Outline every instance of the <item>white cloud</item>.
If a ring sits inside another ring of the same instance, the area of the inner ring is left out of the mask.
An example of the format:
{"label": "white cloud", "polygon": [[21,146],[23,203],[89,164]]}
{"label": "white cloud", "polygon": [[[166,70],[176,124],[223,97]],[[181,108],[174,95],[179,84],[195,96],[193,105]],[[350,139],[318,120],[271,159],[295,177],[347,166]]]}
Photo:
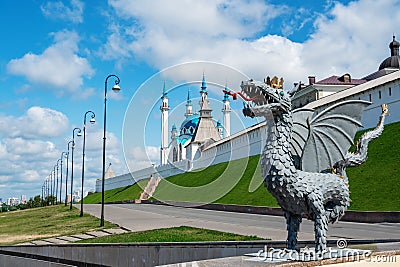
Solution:
{"label": "white cloud", "polygon": [[41,180],[42,177],[39,174],[36,170],[24,170],[22,174],[25,179],[30,182],[35,181]]}
{"label": "white cloud", "polygon": [[[229,65],[256,79],[262,79],[267,75],[283,76],[286,80],[285,87],[291,89],[294,82],[305,81],[308,75],[316,75],[319,80],[334,74],[340,75],[347,71],[355,77],[360,77],[376,70],[381,60],[389,55],[388,45],[392,33],[400,22],[400,3],[395,0],[387,0],[380,2],[369,0],[352,1],[347,5],[336,3],[327,6],[327,14],[316,16],[314,33],[303,43],[297,43],[277,35],[260,35],[273,18],[285,12],[295,12],[283,5],[271,6],[263,2],[233,1],[167,1],[144,1],[139,3],[125,0],[109,0],[110,5],[114,7],[118,15],[133,26],[124,28],[114,25],[110,28],[112,33],[104,49],[115,58],[125,58],[132,55],[159,69],[184,62],[201,60],[218,62]],[[288,23],[300,29],[306,21],[304,16],[297,16],[293,13],[292,20]],[[285,30],[290,34],[293,30],[289,24]]]}
{"label": "white cloud", "polygon": [[24,139],[17,137],[19,138],[6,138],[2,140],[7,148],[7,152],[12,155],[24,158],[24,160],[28,161],[33,160],[37,160],[39,154],[41,159],[45,158],[50,159],[59,157],[59,151],[55,147],[54,143],[49,141],[33,140],[28,140]]}
{"label": "white cloud", "polygon": [[145,150],[141,147],[136,146],[136,147],[131,148],[127,153],[124,154],[128,157],[125,159],[130,171],[133,171],[138,170],[144,168],[150,167],[153,163],[158,164],[159,159],[160,155],[160,149],[159,147],[151,146],[147,146],[146,145]]}
{"label": "white cloud", "polygon": [[67,130],[69,123],[68,118],[63,113],[47,108],[45,108],[34,106],[27,110],[26,114],[22,115],[21,117],[5,116],[0,116],[0,134],[15,138],[20,137],[32,139],[32,138],[53,137],[57,137],[63,134]]}
{"label": "white cloud", "polygon": [[45,16],[51,19],[59,19],[67,21],[70,21],[74,23],[83,23],[83,15],[84,3],[78,0],[70,0],[71,7],[67,6],[63,2],[59,1],[49,1],[42,5],[40,8],[44,16]]}
{"label": "white cloud", "polygon": [[45,87],[56,91],[59,96],[66,92],[62,91],[75,92],[83,83],[83,77],[90,77],[94,72],[86,58],[83,58],[78,55],[78,46],[79,38],[77,32],[65,31],[54,33],[54,44],[47,48],[43,53],[38,55],[31,52],[27,53],[21,58],[11,60],[7,66],[8,72],[12,74],[25,76],[30,82],[37,83]]}
{"label": "white cloud", "polygon": [[[400,23],[400,5],[399,1],[393,0],[387,0],[378,2],[370,0],[362,0],[360,1],[351,2],[347,5],[336,3],[332,10],[326,15],[321,15],[315,23],[316,31],[304,45],[302,56],[311,72],[316,72],[321,79],[328,75],[337,74],[341,74],[348,72],[356,77],[361,77],[377,70],[379,65],[386,57],[390,56],[388,45],[391,40],[392,34],[396,32]],[[400,31],[396,34],[400,37]]]}

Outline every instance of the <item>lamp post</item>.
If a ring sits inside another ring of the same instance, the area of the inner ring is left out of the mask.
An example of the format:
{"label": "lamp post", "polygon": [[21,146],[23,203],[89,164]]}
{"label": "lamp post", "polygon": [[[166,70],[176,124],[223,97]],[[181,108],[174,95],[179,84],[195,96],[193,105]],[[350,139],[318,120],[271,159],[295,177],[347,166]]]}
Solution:
{"label": "lamp post", "polygon": [[[59,186],[58,179],[59,174],[58,176],[59,171],[58,173],[59,167],[59,163],[60,159],[57,160],[56,171],[56,190],[55,194],[56,198],[56,205],[57,203],[57,199],[60,203],[61,201],[61,197],[59,198],[57,198],[58,186]],[[60,187],[61,189],[61,185],[60,183]]]}
{"label": "lamp post", "polygon": [[77,136],[81,136],[81,129],[76,127],[75,127],[72,132],[72,146],[71,163],[71,197],[70,206],[70,210],[72,210],[72,203],[73,185],[74,167],[74,156],[75,140],[74,142],[75,135],[75,131],[77,131]]}
{"label": "lamp post", "polygon": [[63,174],[62,170],[63,160],[64,155],[66,158],[68,154],[67,152],[63,152],[61,153],[60,162],[60,186],[59,195],[60,205],[62,202],[62,186]]}
{"label": "lamp post", "polygon": [[80,217],[83,217],[83,204],[84,186],[84,175],[85,157],[85,152],[86,134],[86,117],[88,114],[92,114],[91,115],[90,123],[95,123],[95,114],[94,112],[89,110],[84,115],[83,134],[83,143],[82,162],[82,173],[81,192],[81,204]]}
{"label": "lamp post", "polygon": [[49,198],[48,198],[49,196],[49,176],[45,178],[47,179],[45,180],[46,184],[46,192],[47,190],[46,199],[46,203],[48,206],[49,202],[48,204]]}
{"label": "lamp post", "polygon": [[57,191],[56,188],[56,165],[54,165],[52,173],[53,173],[53,197],[54,199],[52,204],[55,205],[57,201],[56,200]]}
{"label": "lamp post", "polygon": [[41,207],[43,205],[44,201],[44,196],[45,184],[44,182],[41,188],[42,191],[40,192],[42,193],[41,198]]}
{"label": "lamp post", "polygon": [[114,77],[116,80],[115,79],[115,84],[112,88],[113,91],[117,91],[117,93],[120,89],[119,85],[120,81],[119,77],[113,74],[110,74],[105,80],[104,103],[104,119],[103,123],[104,127],[103,132],[103,150],[102,165],[103,163],[102,170],[102,192],[101,213],[101,218],[100,227],[104,226],[104,195],[105,175],[105,163],[106,157],[105,159],[106,153],[106,117],[107,89],[107,82],[110,77]]}
{"label": "lamp post", "polygon": [[51,202],[52,205],[51,198],[50,196],[54,195],[53,194],[53,190],[52,175],[52,170],[49,176],[50,190],[49,206]]}
{"label": "lamp post", "polygon": [[[65,195],[65,206],[67,206],[67,202],[68,198],[67,197],[68,193],[67,189],[68,183],[68,166],[69,158],[70,144],[73,144],[73,141],[69,141],[67,145],[68,150],[67,155],[67,161],[66,178],[66,185],[65,190],[66,188]],[[72,199],[72,194],[71,196],[71,201]]]}

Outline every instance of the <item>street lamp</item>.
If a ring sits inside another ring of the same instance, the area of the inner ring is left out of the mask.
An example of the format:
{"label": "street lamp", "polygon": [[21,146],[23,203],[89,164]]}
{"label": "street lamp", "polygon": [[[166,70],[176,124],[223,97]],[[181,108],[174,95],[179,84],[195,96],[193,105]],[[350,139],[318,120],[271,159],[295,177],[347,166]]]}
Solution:
{"label": "street lamp", "polygon": [[[53,194],[53,186],[52,179],[53,181],[52,177],[53,179],[52,174],[52,170],[49,176],[50,178],[49,177],[50,189],[50,196],[54,195]],[[51,202],[52,205],[51,198],[51,196],[49,199],[49,206]]]}
{"label": "street lamp", "polygon": [[60,162],[60,182],[59,199],[61,204],[62,202],[62,186],[63,174],[62,170],[63,160],[64,155],[66,158],[68,154],[67,152],[63,152],[61,153]]}
{"label": "street lamp", "polygon": [[[57,160],[56,171],[57,171],[56,174],[56,190],[55,194],[56,198],[56,203],[57,205],[57,200],[61,202],[61,197],[58,199],[57,197],[58,187],[59,186],[58,181],[58,177],[59,163],[60,159]],[[60,187],[61,189],[61,185],[60,183]]]}
{"label": "street lamp", "polygon": [[[73,147],[73,141],[71,141],[73,140],[69,141],[67,145],[68,151],[66,157],[67,155],[67,163],[66,178],[66,185],[65,190],[66,188],[65,195],[65,206],[67,206],[67,200],[68,200],[67,196],[67,192],[68,178],[68,167],[69,155],[70,145],[71,143]],[[72,199],[72,194],[71,196],[71,201]]]}
{"label": "street lamp", "polygon": [[116,80],[115,79],[115,84],[112,88],[112,90],[118,92],[120,89],[119,85],[120,81],[119,77],[113,74],[110,74],[105,80],[104,103],[104,119],[103,126],[104,124],[103,135],[103,160],[102,165],[103,163],[102,170],[102,192],[101,213],[101,218],[100,227],[104,226],[104,195],[105,175],[105,163],[106,157],[105,159],[106,145],[106,109],[107,97],[106,99],[107,93],[107,82],[110,77],[114,77]]}
{"label": "street lamp", "polygon": [[46,185],[46,192],[47,190],[46,197],[46,205],[50,204],[48,203],[49,199],[48,196],[49,198],[49,177],[50,176],[46,177],[45,181]]}
{"label": "street lamp", "polygon": [[72,153],[71,157],[72,161],[71,166],[71,197],[70,206],[70,210],[72,210],[72,203],[73,185],[74,167],[74,162],[73,164],[74,159],[74,155],[75,143],[74,139],[75,137],[75,131],[77,131],[77,136],[81,136],[81,129],[76,127],[75,127],[72,132]]}
{"label": "street lamp", "polygon": [[42,192],[41,199],[41,207],[43,205],[44,201],[44,196],[45,192],[44,194],[45,188],[45,184],[44,182],[41,188],[42,190],[41,194]]}
{"label": "street lamp", "polygon": [[91,115],[90,123],[94,124],[95,122],[95,113],[92,111],[87,111],[84,115],[83,134],[83,143],[82,162],[82,174],[81,193],[81,204],[80,217],[83,217],[83,204],[84,186],[84,172],[85,156],[86,130],[86,117],[88,114],[92,114]]}
{"label": "street lamp", "polygon": [[57,193],[56,184],[56,165],[54,165],[52,173],[53,173],[53,197],[54,199],[52,204],[55,205],[57,201],[56,198]]}

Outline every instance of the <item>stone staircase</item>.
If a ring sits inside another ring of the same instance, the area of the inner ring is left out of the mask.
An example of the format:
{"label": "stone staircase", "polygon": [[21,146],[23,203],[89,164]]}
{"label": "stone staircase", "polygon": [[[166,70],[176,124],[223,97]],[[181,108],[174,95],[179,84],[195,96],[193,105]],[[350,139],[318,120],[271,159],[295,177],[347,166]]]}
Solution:
{"label": "stone staircase", "polygon": [[158,178],[152,177],[151,177],[148,183],[144,189],[144,190],[141,194],[139,199],[139,203],[142,200],[146,200],[152,197],[153,194],[161,179],[161,177],[156,177]]}

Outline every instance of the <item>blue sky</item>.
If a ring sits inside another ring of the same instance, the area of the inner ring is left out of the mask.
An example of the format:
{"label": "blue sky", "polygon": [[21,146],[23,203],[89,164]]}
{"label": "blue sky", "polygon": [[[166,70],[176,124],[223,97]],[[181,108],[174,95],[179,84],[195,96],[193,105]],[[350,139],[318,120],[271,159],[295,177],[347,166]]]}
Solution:
{"label": "blue sky", "polygon": [[[341,75],[348,72],[357,79],[376,70],[382,60],[389,55],[388,45],[400,24],[400,2],[395,0],[323,1],[248,1],[244,0],[190,1],[131,1],[127,0],[87,1],[76,0],[54,1],[13,0],[1,2],[0,18],[3,41],[0,46],[1,95],[0,104],[0,199],[24,194],[30,197],[40,193],[42,185],[71,138],[73,128],[82,126],[84,113],[89,109],[96,113],[97,124],[87,126],[86,181],[85,188],[93,190],[96,178],[101,177],[101,151],[104,81],[108,74],[118,74],[122,91],[117,95],[110,91],[114,79],[109,79],[107,126],[108,131],[107,162],[111,162],[115,172],[120,175],[128,170],[125,159],[132,170],[157,163],[160,131],[159,99],[164,79],[169,90],[180,84],[170,95],[171,108],[175,108],[170,126],[175,122],[179,127],[188,84],[191,88],[193,97],[198,97],[199,83],[203,70],[209,82],[218,84],[210,87],[215,119],[221,118],[220,87],[226,84],[234,90],[239,88],[238,79],[242,74],[226,73],[226,69],[234,69],[248,77],[262,79],[267,75],[285,77],[285,89],[291,89],[293,82],[307,81],[307,75],[316,75],[319,80],[331,75]],[[82,140],[78,138],[75,153],[75,189],[80,189]],[[240,117],[240,110],[242,103],[232,103],[237,116],[236,130],[256,122]],[[124,123],[125,112],[132,110],[131,118],[147,118],[144,125],[136,125],[131,120]],[[213,62],[217,64],[198,63],[196,68],[169,67],[194,61]],[[225,70],[214,68],[224,63]],[[122,139],[129,141],[128,148]]]}

